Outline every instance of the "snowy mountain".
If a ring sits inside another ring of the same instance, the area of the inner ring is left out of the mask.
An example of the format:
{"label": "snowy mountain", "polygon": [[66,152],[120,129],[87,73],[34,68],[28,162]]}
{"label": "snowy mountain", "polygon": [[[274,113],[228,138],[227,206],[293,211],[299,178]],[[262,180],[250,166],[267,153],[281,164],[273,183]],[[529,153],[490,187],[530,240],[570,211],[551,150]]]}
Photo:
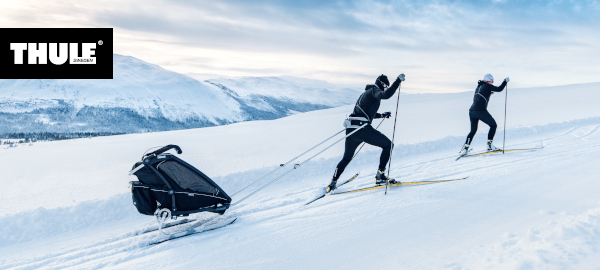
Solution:
{"label": "snowy mountain", "polygon": [[72,132],[87,131],[98,132],[103,131],[131,133],[135,132],[169,130],[213,126],[251,120],[275,119],[295,113],[327,108],[348,104],[359,95],[358,91],[340,88],[325,82],[290,77],[276,78],[249,78],[212,80],[203,83],[187,76],[166,70],[160,67],[129,56],[114,55],[114,80],[0,80],[0,128],[4,133],[25,132]]}
{"label": "snowy mountain", "polygon": [[[237,202],[244,194],[231,194],[343,129],[341,120],[352,110],[352,105],[302,113],[270,121],[253,121],[206,128],[34,143],[13,148],[0,147],[0,195],[2,206],[0,212],[0,269],[381,269],[598,269],[600,265],[600,180],[600,106],[600,82],[565,86],[508,90],[506,148],[526,148],[544,145],[544,149],[466,158],[455,160],[469,130],[468,112],[474,93],[401,95],[390,176],[405,182],[425,181],[470,176],[467,180],[389,188],[387,195],[378,190],[328,196],[308,206],[303,205],[322,193],[343,153],[343,142],[339,143],[229,210],[222,216],[206,213],[188,216],[202,223],[215,217],[238,218],[237,222],[224,228],[155,245],[147,244],[165,238],[157,232],[138,234],[157,227],[155,217],[138,214],[127,183],[137,178],[126,173],[149,147],[176,143],[184,150],[180,157],[209,176]],[[342,174],[344,180],[360,171],[358,179],[340,188],[339,192],[371,186],[380,154],[379,148],[365,146]],[[499,125],[494,143],[503,145],[504,91],[491,97],[488,109]],[[481,123],[472,146],[476,152],[484,149],[488,127]],[[250,186],[246,194],[256,190],[290,168],[285,168]],[[392,138],[394,121],[387,119],[378,130]],[[381,104],[380,112],[396,110],[395,96]],[[328,143],[295,160],[299,163],[325,148]],[[189,227],[166,229],[169,234]],[[343,138],[340,134],[330,142]]]}
{"label": "snowy mountain", "polygon": [[359,93],[350,89],[345,89],[324,81],[299,78],[287,76],[281,77],[247,77],[236,79],[226,79],[226,78],[206,80],[205,82],[219,87],[223,89],[233,97],[242,99],[245,103],[252,104],[261,100],[265,100],[274,99],[307,104],[319,104],[331,107],[335,107],[355,103],[357,96],[354,92]]}

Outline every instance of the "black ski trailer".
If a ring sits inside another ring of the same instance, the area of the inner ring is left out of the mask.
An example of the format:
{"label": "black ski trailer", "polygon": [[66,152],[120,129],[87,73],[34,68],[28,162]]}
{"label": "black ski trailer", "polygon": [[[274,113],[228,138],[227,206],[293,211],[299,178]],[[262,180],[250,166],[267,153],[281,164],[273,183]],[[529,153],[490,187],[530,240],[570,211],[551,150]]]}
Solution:
{"label": "black ski trailer", "polygon": [[179,155],[183,152],[178,145],[168,145],[155,151],[143,155],[142,159],[134,165],[129,174],[133,174],[140,180],[130,182],[133,202],[139,212],[145,215],[155,215],[160,224],[168,219],[200,212],[211,212],[223,215],[231,203],[231,199],[218,185],[202,172],[174,155],[166,152],[174,148]]}

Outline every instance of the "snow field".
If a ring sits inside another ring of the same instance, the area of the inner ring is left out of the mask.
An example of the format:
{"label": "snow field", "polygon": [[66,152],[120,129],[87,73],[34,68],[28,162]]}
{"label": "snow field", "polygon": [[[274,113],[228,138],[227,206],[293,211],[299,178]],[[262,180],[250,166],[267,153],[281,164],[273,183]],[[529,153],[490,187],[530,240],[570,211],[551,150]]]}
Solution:
{"label": "snow field", "polygon": [[[503,179],[510,178],[510,175],[521,168],[514,168],[505,173],[491,177],[486,175],[490,169],[502,172],[503,170],[496,167],[507,167],[511,168],[516,164],[529,165],[528,160],[543,154],[547,160],[549,156],[558,159],[571,154],[570,148],[584,140],[600,140],[598,132],[599,125],[584,126],[577,128],[571,128],[554,131],[552,136],[545,136],[546,149],[540,151],[517,154],[513,153],[508,155],[515,157],[508,162],[498,162],[498,158],[487,157],[483,158],[464,158],[463,165],[452,162],[455,150],[412,156],[408,158],[400,158],[396,161],[402,165],[397,169],[392,171],[392,175],[398,175],[407,181],[430,180],[458,175],[470,174],[471,178],[459,182],[435,184],[425,186],[390,189],[390,194],[384,197],[378,191],[334,196],[330,196],[307,207],[302,206],[310,197],[318,194],[315,190],[323,187],[318,183],[307,181],[307,177],[292,173],[289,178],[265,190],[263,196],[256,196],[259,198],[249,200],[237,209],[232,208],[228,215],[241,217],[240,221],[230,227],[240,230],[248,230],[238,227],[267,227],[283,235],[280,240],[283,241],[292,235],[292,241],[306,247],[307,250],[298,249],[291,253],[298,252],[298,256],[306,258],[317,255],[307,251],[313,248],[309,243],[302,242],[301,238],[311,238],[311,235],[321,237],[317,231],[321,230],[310,224],[314,223],[320,228],[330,226],[343,232],[330,237],[338,240],[330,240],[320,244],[318,240],[311,239],[313,244],[326,246],[330,244],[336,246],[336,253],[345,253],[337,249],[345,245],[337,246],[344,239],[356,246],[357,235],[349,233],[348,229],[365,234],[358,238],[371,244],[361,243],[359,245],[366,245],[376,250],[375,243],[385,246],[391,242],[379,238],[378,230],[385,230],[386,224],[390,226],[398,226],[389,222],[401,222],[403,231],[407,230],[403,237],[395,236],[407,242],[403,244],[411,249],[423,244],[423,239],[414,239],[415,237],[410,237],[411,233],[422,237],[428,235],[426,239],[432,241],[431,237],[437,236],[444,238],[448,231],[439,228],[436,226],[444,226],[444,218],[452,220],[452,214],[466,219],[461,223],[478,223],[476,219],[482,217],[486,213],[491,212],[495,214],[514,215],[514,211],[520,208],[515,205],[511,205],[510,198],[514,199],[514,195],[524,196],[531,195],[524,192],[522,185],[511,185],[507,183],[491,183],[485,180],[485,186],[480,182],[482,177],[493,180],[498,178]],[[22,264],[18,269],[35,269],[49,264],[53,268],[62,268],[70,266],[78,268],[97,268],[101,266],[119,265],[125,263],[119,267],[127,268],[131,260],[136,261],[156,252],[161,253],[185,244],[203,243],[205,237],[209,238],[219,232],[210,232],[205,236],[193,236],[193,240],[181,239],[176,242],[163,244],[167,247],[139,248],[143,243],[152,239],[155,235],[140,236],[135,239],[126,239],[134,232],[130,230],[123,234],[89,244],[82,252],[81,247],[73,248],[67,248],[61,253],[54,253],[55,256],[44,256],[36,259],[37,263]],[[65,224],[68,228],[71,222],[80,226],[87,223],[93,223],[94,215],[81,211],[77,221],[76,215],[71,215],[64,208],[61,215],[59,211],[49,212],[45,215],[38,215],[38,224],[51,226],[38,226],[37,229],[47,228],[50,236],[56,228],[49,222],[44,223],[44,217],[65,218]],[[426,209],[404,216],[401,221],[392,219],[386,221],[386,216],[390,216],[390,212],[399,211],[404,211],[408,208],[414,210],[424,206],[430,206],[451,202],[453,198],[452,194],[461,196],[462,207],[457,207],[455,202],[451,208],[456,207],[451,213],[445,213],[448,209],[444,207],[437,206],[432,209]],[[130,199],[126,195],[108,200],[114,203],[107,206],[126,207],[123,212],[130,212],[126,215],[130,218],[130,225],[136,224],[132,220],[140,222],[148,221],[143,227],[148,227],[153,222],[151,217],[140,218],[131,205]],[[543,205],[539,210],[533,211],[534,216],[533,220],[547,218],[556,222],[562,222],[561,219],[555,220],[557,216],[547,213],[565,212]],[[499,209],[490,208],[491,203],[482,203],[486,208],[476,207],[474,201],[481,200],[482,193],[495,199],[494,203],[501,203],[503,211],[495,212]],[[345,190],[364,187],[371,184],[370,176],[362,176],[342,188]],[[594,236],[593,232],[575,234],[574,238],[580,238],[579,241],[594,241]],[[260,242],[258,238],[244,236],[242,231],[235,237],[247,240],[243,245],[253,242]],[[550,183],[544,189],[565,192],[558,183]],[[476,270],[482,266],[500,266],[493,262],[477,264],[472,261],[466,261],[472,265],[476,264]],[[545,244],[546,246],[559,245],[563,244],[561,239],[545,238],[547,242],[553,240],[558,243]],[[384,210],[373,208],[378,203],[384,203],[392,208]],[[418,268],[420,260],[414,259],[397,266],[410,266],[411,261]],[[213,268],[229,268],[230,265],[222,265],[216,264],[207,264],[206,267]],[[491,250],[488,255],[491,260],[496,259],[496,263],[504,263],[507,259],[500,261],[491,254],[497,254]],[[456,267],[459,263],[446,263],[438,266],[441,268]],[[503,202],[499,195],[499,190],[516,194],[504,194],[507,200]],[[84,205],[73,207],[79,209],[89,209],[93,213],[94,206]],[[431,215],[440,218],[440,224],[431,224]],[[274,240],[268,232],[263,231],[262,237],[267,238],[268,242]],[[353,228],[340,227],[340,220],[345,220]],[[533,137],[529,145],[538,144],[540,135]],[[269,264],[277,265],[278,261],[270,261],[259,265],[268,268]],[[481,211],[485,213],[471,217],[464,217],[475,211]],[[524,258],[512,256],[511,259],[522,264]],[[531,185],[527,189],[540,189],[539,182]],[[378,153],[369,152],[364,154],[371,156],[369,158],[373,159],[377,157]],[[477,191],[478,195],[464,194],[465,190]],[[405,256],[412,258],[415,254],[410,255],[409,251],[402,251]],[[298,262],[302,266],[318,267],[326,265],[309,265]],[[335,164],[336,160],[332,158],[323,163]],[[106,208],[106,203],[97,205],[98,210]],[[578,253],[580,257],[589,260],[589,255]],[[493,221],[503,223],[508,223],[501,218],[497,218]],[[349,169],[345,176],[349,177],[355,172]],[[489,221],[483,224],[493,228],[494,224]],[[381,267],[390,267],[390,262],[382,263]],[[207,219],[210,215],[198,215],[202,219]],[[79,228],[71,228],[71,232],[77,233]],[[461,229],[461,233],[468,234],[473,233]],[[266,254],[254,252],[256,256],[264,256]],[[443,254],[443,246],[436,249]],[[448,247],[447,242],[445,247],[455,251],[455,247]],[[505,232],[496,232],[504,238]],[[134,225],[135,231],[140,229],[139,225]],[[453,224],[450,228],[457,229],[457,224]],[[61,235],[61,231],[54,231],[56,235]],[[247,250],[235,252],[247,253],[251,252]],[[353,254],[353,250],[345,250],[349,254]],[[486,232],[487,228],[474,234]],[[428,263],[432,263],[432,258],[427,258]],[[340,262],[330,267],[339,267]],[[454,239],[446,239],[446,241],[452,243]],[[265,170],[260,170],[257,174],[262,174]],[[369,224],[377,227],[369,229]],[[125,254],[135,252],[134,256]],[[596,143],[596,152],[600,146]],[[559,204],[567,205],[562,200]],[[518,237],[514,234],[510,234],[513,238]],[[398,197],[389,196],[396,193]],[[472,229],[473,225],[464,227]],[[544,155],[544,154],[551,151],[554,153]],[[517,227],[522,224],[511,224]],[[549,248],[553,253],[558,251]],[[530,174],[522,178],[532,177]],[[12,231],[16,228],[8,226]],[[124,217],[120,222],[127,221]],[[363,227],[355,228],[357,224]],[[231,230],[229,227],[221,230]],[[512,250],[506,250],[509,255]],[[356,257],[350,260],[356,262]],[[445,196],[439,197],[440,192]],[[375,199],[375,203],[368,203]],[[554,198],[551,194],[546,196]],[[115,202],[119,200],[120,206]],[[29,213],[23,213],[25,217]],[[360,216],[354,216],[359,212]],[[121,219],[117,215],[116,220]],[[360,248],[363,252],[366,248]],[[247,264],[239,264],[240,267]],[[353,267],[350,263],[347,267]],[[251,259],[254,256],[248,255]],[[482,258],[477,257],[476,261]],[[29,257],[26,261],[32,260]],[[293,261],[293,258],[286,258]],[[174,263],[170,258],[169,262]],[[77,214],[77,210],[72,213]],[[422,233],[427,230],[427,234]],[[170,267],[168,264],[163,266]],[[480,164],[482,159],[484,163]],[[215,243],[210,244],[223,245]],[[431,249],[436,247],[427,247]],[[417,228],[413,227],[418,224]],[[373,222],[365,222],[370,220]],[[507,264],[499,264],[505,266]]]}
{"label": "snow field", "polygon": [[[210,176],[230,194],[341,129],[341,119],[350,110],[348,106],[296,115],[282,119],[192,130],[118,136],[47,143],[1,150],[0,163],[11,166],[7,174],[14,178],[2,182],[8,186],[0,219],[3,225],[0,268],[28,269],[169,268],[240,269],[327,269],[336,268],[369,269],[444,269],[597,268],[599,190],[600,114],[592,99],[597,96],[596,85],[585,87],[574,86],[574,91],[592,98],[571,103],[552,94],[553,89],[511,92],[508,100],[535,97],[532,107],[509,110],[507,148],[546,146],[543,150],[466,158],[454,162],[468,130],[465,108],[445,114],[433,113],[432,108],[456,109],[464,104],[456,102],[467,94],[407,95],[401,98],[401,112],[391,175],[402,181],[434,180],[471,176],[467,180],[418,186],[391,188],[384,197],[383,190],[328,196],[308,206],[303,206],[327,184],[343,150],[341,143],[241,204],[231,208],[223,218],[238,217],[238,221],[229,227],[154,246],[144,246],[158,234],[135,235],[141,231],[154,226],[153,217],[138,215],[127,192],[127,171],[149,146],[176,143],[184,149],[181,157]],[[342,179],[362,171],[356,180],[344,186],[340,191],[370,186],[379,154],[377,149],[366,147],[347,168]],[[495,145],[501,145],[503,105],[501,112],[491,111],[499,125]],[[474,147],[483,151],[487,127],[481,125]],[[392,121],[386,120],[380,129],[391,138]],[[26,170],[26,166],[14,160],[30,160],[37,170]],[[387,101],[379,111],[394,111],[395,103]],[[200,221],[209,220],[214,215],[198,214]],[[500,103],[498,95],[490,106]]]}
{"label": "snow field", "polygon": [[[300,198],[294,198],[300,196],[306,198],[306,193],[313,193],[307,187],[305,192],[300,192],[296,189],[298,185],[285,190],[285,186],[291,183],[281,184],[271,190],[265,191],[269,196],[256,200],[241,208],[228,214],[244,217],[236,225],[232,225],[233,229],[241,226],[250,227],[257,226],[261,227],[265,226],[270,227],[276,231],[290,232],[289,227],[296,227],[293,234],[296,237],[308,237],[315,234],[315,228],[309,224],[315,222],[319,227],[326,226],[331,226],[340,230],[336,216],[354,216],[353,212],[363,213],[360,217],[355,217],[350,219],[352,226],[359,222],[367,220],[379,219],[389,213],[381,210],[368,211],[364,205],[361,209],[360,204],[365,204],[364,200],[360,201],[358,206],[354,203],[348,204],[349,201],[367,197],[373,198],[373,195],[363,194],[359,194],[342,195],[335,197],[330,195],[326,199],[330,202],[318,202],[304,210],[301,205],[307,200]],[[54,267],[49,268],[62,268],[70,265],[79,268],[96,268],[102,266],[109,266],[114,263],[119,266],[119,262],[125,263],[122,268],[127,268],[131,260],[138,260],[134,258],[142,258],[155,252],[166,251],[173,247],[177,247],[186,243],[198,243],[203,242],[203,239],[198,239],[202,236],[193,236],[194,240],[190,240],[186,239],[178,240],[178,244],[164,244],[168,247],[150,248],[154,252],[150,252],[143,248],[134,256],[128,255],[123,258],[124,254],[132,251],[141,249],[138,246],[141,240],[125,242],[124,246],[118,245],[114,243],[110,243],[102,245],[103,241],[95,244],[91,244],[89,249],[82,251],[65,252],[68,256],[63,255],[51,260],[55,256],[48,256],[41,258],[42,263],[27,264],[23,269],[32,268],[37,268],[48,264]],[[400,193],[402,197],[408,194],[411,198],[405,198],[409,203],[403,202],[397,205],[397,209],[416,207],[442,201],[436,198],[436,193],[443,192],[443,193],[456,192],[458,187],[454,188],[449,182],[448,184],[435,184],[427,186],[415,187],[406,188],[412,193],[417,192],[420,196],[410,196],[414,195],[399,189],[394,190],[390,188],[390,196],[394,193]],[[409,175],[413,175],[412,179],[406,179],[412,181],[421,180],[424,174],[444,175],[438,171],[449,169],[444,166],[433,171],[431,167],[437,167],[436,164],[431,164],[431,157],[417,157],[415,158],[423,160],[407,164],[399,168],[398,171],[402,171]],[[542,151],[551,151],[553,144],[559,141],[566,143],[572,143],[575,141],[580,140],[581,136],[588,136],[581,138],[589,140],[597,130],[599,126],[587,126],[580,128],[568,129],[562,134],[558,134],[553,139],[551,136],[547,143],[547,148]],[[429,224],[428,217],[424,220],[416,220],[421,226],[418,228],[412,228],[412,232],[417,234],[421,231],[426,230],[431,236],[437,231],[435,235],[442,236],[443,230],[439,233],[440,229],[436,227],[444,224]],[[369,177],[360,177],[348,186],[346,189],[357,188],[370,184]],[[299,244],[304,244],[307,250],[296,250],[300,257],[306,256],[311,257],[316,255],[306,251],[315,248],[308,244],[298,240]],[[477,187],[481,183],[477,183],[472,179],[481,178],[473,175],[469,180],[464,180],[464,183],[456,183],[454,184],[473,186]],[[336,235],[340,239],[349,238],[345,241],[352,241],[356,235],[348,234],[350,235]],[[498,189],[498,185],[485,188],[486,192],[495,193]],[[228,268],[232,265],[220,265],[208,264],[207,267],[214,268]],[[444,155],[436,162],[447,162],[448,157],[452,157],[451,153],[446,153],[450,155]],[[375,243],[380,240],[384,239],[377,239],[377,233],[366,236],[375,237],[372,239],[368,237],[362,240],[369,239]],[[130,204],[130,200],[119,200],[124,203],[123,207],[129,206],[129,209],[133,209]],[[440,215],[439,211],[434,211],[435,216],[452,218],[446,214]],[[394,204],[394,202],[389,202],[390,198],[386,198],[379,202],[384,203]],[[408,243],[408,246],[418,245],[420,241]],[[384,230],[386,224],[378,226],[375,230],[379,229]],[[465,173],[460,170],[456,170],[449,173]],[[268,235],[268,232],[264,232],[263,236],[272,240]],[[364,228],[366,232],[370,232],[374,228]],[[58,258],[67,262],[57,263]],[[530,152],[529,156],[542,152]],[[444,189],[435,185],[447,185]],[[586,239],[587,234],[577,236]],[[331,240],[337,248],[337,241]],[[317,209],[326,206],[331,207],[324,209]],[[525,157],[520,160],[527,160],[529,157]],[[166,267],[171,267],[174,265],[163,265]],[[321,187],[317,185],[312,185],[316,188]],[[364,213],[373,212],[365,216]],[[284,238],[290,237],[286,233]],[[470,172],[478,170],[469,169]],[[508,209],[513,209],[516,207],[508,207]],[[308,228],[300,229],[306,225]],[[230,230],[227,227],[222,230]],[[206,237],[214,233],[208,233]],[[457,225],[449,226],[455,228]],[[338,238],[331,236],[334,240]],[[107,253],[112,255],[106,257]],[[353,253],[348,249],[349,254]],[[265,264],[258,264],[262,267]],[[405,160],[400,159],[400,163]],[[428,227],[423,227],[423,225],[428,225]],[[247,237],[242,236],[242,240]],[[170,259],[169,263],[174,263]],[[567,145],[567,148],[573,145]],[[380,197],[380,194],[374,198]],[[516,163],[514,161],[508,163]],[[433,213],[429,213],[429,217]],[[359,227],[357,231],[361,231]],[[255,238],[251,240],[257,241]],[[299,264],[305,266],[307,264]],[[391,266],[387,264],[383,266]],[[486,167],[485,170],[490,170]],[[334,202],[339,200],[339,203]],[[403,263],[402,266],[407,266]],[[109,211],[112,209],[105,209]],[[105,263],[109,261],[112,263]],[[275,261],[270,263],[277,263]],[[299,224],[295,223],[302,222]]]}
{"label": "snow field", "polygon": [[569,215],[565,213],[544,212],[540,214],[553,215],[557,216],[545,224],[532,227],[522,234],[518,235],[507,233],[503,235],[504,240],[481,252],[473,254],[474,258],[468,258],[474,261],[468,263],[471,265],[493,269],[507,268],[516,269],[552,268],[561,269],[573,268],[577,264],[579,269],[596,269],[600,263],[600,259],[597,255],[597,251],[600,247],[600,208],[596,208],[577,215]]}

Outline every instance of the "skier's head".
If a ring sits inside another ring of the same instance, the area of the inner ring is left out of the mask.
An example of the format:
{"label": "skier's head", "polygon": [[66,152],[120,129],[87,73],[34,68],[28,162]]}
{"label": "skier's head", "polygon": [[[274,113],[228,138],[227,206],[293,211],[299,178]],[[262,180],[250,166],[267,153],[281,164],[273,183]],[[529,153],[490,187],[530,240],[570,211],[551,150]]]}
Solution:
{"label": "skier's head", "polygon": [[389,87],[389,81],[387,77],[388,76],[381,74],[377,79],[375,83],[380,89],[385,90],[385,88]]}
{"label": "skier's head", "polygon": [[493,83],[494,81],[494,79],[492,75],[490,74],[486,74],[484,77],[483,81],[486,82]]}

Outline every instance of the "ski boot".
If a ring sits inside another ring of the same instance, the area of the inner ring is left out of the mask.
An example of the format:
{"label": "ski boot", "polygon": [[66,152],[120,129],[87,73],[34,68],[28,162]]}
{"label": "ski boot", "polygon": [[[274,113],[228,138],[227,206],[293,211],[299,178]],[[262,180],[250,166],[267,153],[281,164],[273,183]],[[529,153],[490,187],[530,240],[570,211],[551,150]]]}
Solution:
{"label": "ski boot", "polygon": [[337,180],[336,179],[332,179],[331,183],[329,185],[326,190],[326,193],[329,193],[336,189]]}
{"label": "ski boot", "polygon": [[380,170],[378,170],[378,171],[375,178],[375,184],[378,185],[382,185],[387,183],[385,182],[389,182],[390,184],[394,184],[399,183],[394,179],[392,179],[385,176],[384,171]]}
{"label": "ski boot", "polygon": [[465,144],[461,150],[460,153],[461,156],[464,156],[468,154],[471,150],[469,149],[470,145],[469,144]]}
{"label": "ski boot", "polygon": [[488,140],[487,145],[488,146],[487,150],[488,152],[495,151],[500,151],[503,149],[500,149],[494,146],[492,142],[493,142],[492,140]]}

